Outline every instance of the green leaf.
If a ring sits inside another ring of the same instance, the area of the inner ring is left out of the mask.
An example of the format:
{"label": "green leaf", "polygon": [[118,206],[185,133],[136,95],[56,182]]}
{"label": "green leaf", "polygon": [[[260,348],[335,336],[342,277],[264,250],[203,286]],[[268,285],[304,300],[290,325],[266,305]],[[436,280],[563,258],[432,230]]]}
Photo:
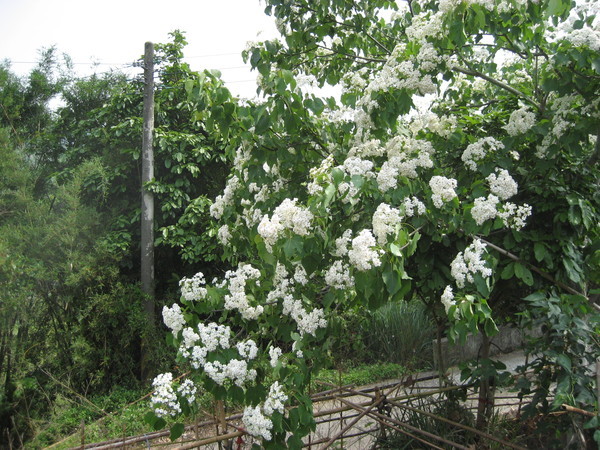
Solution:
{"label": "green leaf", "polygon": [[155,411],[148,411],[144,416],[144,422],[150,425],[152,427],[158,418],[154,412]]}
{"label": "green leaf", "polygon": [[571,366],[571,361],[567,355],[563,354],[559,354],[557,358],[557,363],[567,371],[570,372],[571,370],[572,364]]}
{"label": "green leaf", "polygon": [[160,430],[164,429],[167,424],[164,418],[157,418],[153,425],[153,429],[157,431]]}
{"label": "green leaf", "polygon": [[396,256],[401,257],[403,256],[400,247],[394,243],[393,243],[391,244],[390,245],[390,251],[392,254]]}
{"label": "green leaf", "polygon": [[400,289],[402,284],[400,275],[398,274],[399,273],[391,268],[389,270],[385,271],[382,275],[385,284],[388,292],[391,296],[395,295]]}
{"label": "green leaf", "polygon": [[534,249],[535,259],[539,262],[543,261],[547,253],[546,248],[544,244],[540,242],[535,242],[534,245]]}
{"label": "green leaf", "polygon": [[185,425],[182,423],[176,423],[171,427],[170,432],[170,439],[171,441],[175,441],[177,439],[184,433],[185,429]]}
{"label": "green leaf", "polygon": [[531,271],[526,267],[523,264],[516,262],[514,266],[514,271],[516,276],[526,284],[526,285],[531,286],[533,285],[533,277]]}
{"label": "green leaf", "polygon": [[298,449],[298,450],[303,448],[303,443],[301,439],[297,436],[295,435],[291,435],[287,440],[287,445],[289,449],[294,450]]}
{"label": "green leaf", "polygon": [[505,280],[513,277],[515,272],[514,271],[514,262],[511,262],[505,266],[501,273],[501,278]]}
{"label": "green leaf", "polygon": [[491,337],[497,334],[499,330],[498,329],[492,318],[485,320],[484,325],[484,331],[487,336]]}
{"label": "green leaf", "polygon": [[297,235],[295,235],[286,241],[283,247],[284,252],[287,258],[291,259],[295,256],[301,254],[303,247],[303,241],[301,237]]}

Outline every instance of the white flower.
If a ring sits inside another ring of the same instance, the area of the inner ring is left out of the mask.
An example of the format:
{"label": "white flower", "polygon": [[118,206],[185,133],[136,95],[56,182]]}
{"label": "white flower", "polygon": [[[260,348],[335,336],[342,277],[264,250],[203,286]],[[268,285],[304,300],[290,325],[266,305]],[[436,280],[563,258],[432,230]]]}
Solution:
{"label": "white flower", "polygon": [[449,202],[450,201],[457,196],[455,190],[457,186],[457,181],[452,178],[448,178],[441,176],[434,176],[430,179],[429,184],[432,190],[432,195],[431,197],[434,204],[437,208],[441,208],[445,202]]}
{"label": "white flower", "polygon": [[450,307],[456,304],[456,300],[455,302],[454,297],[453,291],[451,286],[446,286],[446,287],[441,297],[441,300],[445,308],[446,313],[448,313]]}
{"label": "white flower", "polygon": [[491,137],[485,137],[470,145],[466,148],[461,157],[461,158],[467,167],[472,170],[477,170],[477,162],[483,159],[488,154],[504,148],[504,145],[499,141]]}
{"label": "white flower", "polygon": [[343,263],[341,260],[336,260],[332,265],[325,273],[325,281],[327,285],[339,289],[345,289],[350,288],[354,286],[354,277],[350,273],[348,265]]}
{"label": "white flower", "polygon": [[486,179],[489,183],[491,192],[499,197],[500,199],[505,200],[517,194],[518,190],[518,185],[506,170],[498,168],[496,168],[496,172],[489,175]]}
{"label": "white flower", "polygon": [[523,107],[519,109],[512,112],[510,116],[508,124],[504,127],[510,136],[514,136],[525,133],[535,125],[536,119],[535,113],[531,112],[528,107]]}
{"label": "white flower", "polygon": [[205,325],[201,323],[198,325],[199,335],[202,342],[208,351],[214,351],[220,347],[224,349],[230,348],[230,343],[231,331],[230,327],[212,322]]}
{"label": "white flower", "polygon": [[261,305],[254,307],[250,306],[245,289],[247,280],[256,280],[255,283],[259,283],[260,271],[248,264],[240,264],[235,272],[229,270],[225,276],[228,283],[229,293],[224,296],[225,304],[225,308],[229,310],[237,309],[240,313],[243,319],[248,320],[255,320],[263,313],[264,309]]}
{"label": "white flower", "polygon": [[151,398],[151,401],[155,414],[159,417],[175,416],[181,412],[181,408],[179,402],[172,385],[173,378],[171,373],[163,373],[154,378],[153,383],[154,391]]}
{"label": "white flower", "polygon": [[187,301],[191,301],[200,300],[206,297],[207,289],[203,287],[206,283],[203,273],[199,272],[191,278],[182,278],[179,283],[182,295]]}
{"label": "white flower", "polygon": [[272,436],[271,432],[273,425],[272,421],[261,413],[260,407],[258,404],[255,408],[249,406],[244,409],[242,420],[248,433],[255,437],[261,437],[266,440],[271,440]]}
{"label": "white flower", "polygon": [[178,304],[173,304],[171,308],[164,306],[162,312],[163,317],[163,321],[167,327],[171,329],[174,336],[176,336],[186,323],[181,309]]}
{"label": "white flower", "polygon": [[401,224],[402,217],[399,210],[391,207],[385,203],[380,203],[372,218],[373,232],[377,239],[377,241],[380,246],[384,246],[387,242],[387,235],[394,232],[397,225]]}
{"label": "white flower", "polygon": [[210,213],[215,219],[220,219],[224,212],[224,208],[232,204],[235,196],[236,191],[241,187],[240,179],[235,175],[227,180],[226,186],[222,195],[217,196],[214,202],[210,207]]}
{"label": "white flower", "polygon": [[246,359],[251,360],[255,359],[258,353],[258,349],[255,341],[249,339],[242,342],[236,343],[236,347],[241,357]]}
{"label": "white flower", "polygon": [[193,403],[195,399],[195,395],[197,391],[197,388],[191,380],[187,379],[178,387],[177,392],[182,396],[186,398],[189,404]]}
{"label": "white flower", "polygon": [[306,285],[308,282],[307,273],[302,264],[300,264],[296,266],[296,267],[294,275],[294,280],[301,285]]}
{"label": "white flower", "polygon": [[219,241],[222,245],[227,245],[229,242],[232,236],[230,232],[229,226],[226,224],[220,227],[217,233],[217,237]]}
{"label": "white flower", "polygon": [[464,287],[465,281],[472,282],[474,281],[473,275],[479,272],[484,279],[492,275],[492,270],[485,266],[485,261],[480,257],[483,255],[486,246],[478,239],[474,239],[473,243],[466,248],[464,252],[459,252],[455,259],[451,262],[451,275],[456,281],[457,286],[460,288]]}
{"label": "white flower", "polygon": [[263,411],[267,416],[271,416],[275,410],[283,414],[284,412],[284,403],[287,401],[288,397],[283,391],[282,387],[277,380],[271,386],[266,400],[265,401],[263,407]]}
{"label": "white flower", "polygon": [[308,210],[296,205],[297,199],[285,199],[274,211],[272,216],[269,220],[268,214],[264,216],[259,225],[257,231],[262,237],[269,252],[271,252],[273,246],[284,230],[288,229],[299,235],[304,236],[308,235],[312,226],[311,222],[313,218],[313,214]]}
{"label": "white flower", "polygon": [[271,347],[269,350],[270,361],[270,365],[274,368],[276,367],[280,357],[282,354],[282,350],[278,347]]}
{"label": "white flower", "polygon": [[352,246],[348,253],[349,260],[352,265],[361,271],[369,270],[373,267],[377,267],[381,265],[381,262],[379,257],[380,252],[374,249],[376,242],[371,231],[367,229],[363,229],[352,241]]}
{"label": "white flower", "polygon": [[406,216],[411,217],[415,214],[415,208],[417,215],[421,215],[426,212],[426,208],[425,204],[418,199],[419,198],[413,196],[412,198],[406,197],[403,202],[404,207]]}
{"label": "white flower", "polygon": [[505,226],[512,228],[518,231],[522,229],[526,224],[526,219],[530,216],[532,212],[532,208],[530,205],[526,204],[517,207],[514,203],[506,202],[503,206],[503,211],[499,212],[498,216],[502,219]]}
{"label": "white flower", "polygon": [[498,213],[496,205],[499,203],[499,198],[492,194],[489,194],[487,198],[481,197],[475,199],[473,208],[471,210],[471,214],[477,225],[482,225],[486,221],[490,219],[494,219]]}
{"label": "white flower", "polygon": [[324,313],[322,309],[316,308],[309,312],[304,308],[300,300],[295,300],[289,295],[284,298],[282,311],[284,315],[288,315],[296,322],[300,335],[309,334],[314,336],[318,328],[324,328],[328,325],[324,317]]}
{"label": "white flower", "polygon": [[348,243],[350,242],[352,235],[352,230],[348,229],[344,231],[343,235],[335,240],[336,250],[332,252],[333,256],[337,256],[340,257],[345,256],[348,252]]}

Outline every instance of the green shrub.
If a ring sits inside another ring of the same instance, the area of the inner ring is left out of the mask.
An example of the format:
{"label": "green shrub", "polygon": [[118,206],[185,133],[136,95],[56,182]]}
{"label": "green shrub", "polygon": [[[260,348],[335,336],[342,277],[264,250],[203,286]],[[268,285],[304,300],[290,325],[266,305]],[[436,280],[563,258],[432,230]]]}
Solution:
{"label": "green shrub", "polygon": [[388,303],[375,311],[365,323],[362,335],[372,361],[387,361],[402,364],[408,367],[419,368],[429,367],[432,360],[432,340],[434,336],[434,326],[425,309],[423,304],[415,301],[411,302],[400,301]]}

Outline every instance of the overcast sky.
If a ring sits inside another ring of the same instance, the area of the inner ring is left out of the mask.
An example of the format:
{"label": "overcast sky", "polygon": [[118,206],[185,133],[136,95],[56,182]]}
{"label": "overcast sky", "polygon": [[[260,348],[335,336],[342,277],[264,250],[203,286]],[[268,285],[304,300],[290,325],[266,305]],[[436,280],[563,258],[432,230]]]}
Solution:
{"label": "overcast sky", "polygon": [[183,30],[189,43],[184,52],[187,60],[194,70],[208,69],[219,69],[228,87],[233,93],[247,97],[253,96],[255,91],[255,75],[245,67],[240,55],[247,41],[263,40],[276,36],[273,19],[264,14],[264,4],[256,0],[33,0],[0,0],[0,60],[9,59],[15,72],[25,74],[30,70],[41,49],[55,45],[60,52],[67,53],[76,65],[79,74],[91,74],[93,64],[98,63],[97,72],[126,66],[143,54],[145,41],[168,42],[168,32],[178,29]]}

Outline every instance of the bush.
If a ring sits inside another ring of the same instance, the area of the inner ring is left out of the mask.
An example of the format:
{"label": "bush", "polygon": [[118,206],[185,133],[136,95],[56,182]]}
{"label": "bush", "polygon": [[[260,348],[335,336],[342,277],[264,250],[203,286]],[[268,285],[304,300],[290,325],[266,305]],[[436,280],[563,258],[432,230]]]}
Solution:
{"label": "bush", "polygon": [[375,311],[365,325],[363,336],[371,358],[375,361],[382,360],[402,364],[408,367],[423,368],[430,366],[432,359],[432,340],[434,336],[434,326],[422,303],[401,301],[388,303]]}

